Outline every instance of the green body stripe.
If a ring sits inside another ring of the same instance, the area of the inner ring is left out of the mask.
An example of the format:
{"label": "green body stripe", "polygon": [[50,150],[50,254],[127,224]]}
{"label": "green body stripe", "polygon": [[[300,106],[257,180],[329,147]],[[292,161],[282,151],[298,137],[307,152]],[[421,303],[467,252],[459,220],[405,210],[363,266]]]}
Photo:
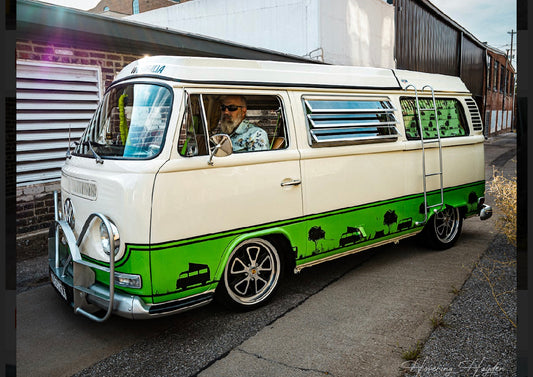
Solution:
{"label": "green body stripe", "polygon": [[[301,265],[355,249],[418,232],[422,228],[415,223],[425,220],[423,194],[416,194],[398,198],[289,219],[180,240],[152,245],[127,245],[125,256],[116,265],[116,271],[142,275],[143,285],[142,290],[120,289],[140,296],[148,302],[161,303],[186,297],[214,289],[220,280],[230,252],[239,242],[252,237],[262,237],[274,234],[284,235],[290,242],[296,259],[296,265]],[[447,205],[461,208],[465,216],[477,214],[477,198],[484,195],[485,181],[444,189],[444,200]],[[440,189],[427,194],[428,206],[440,201]],[[106,285],[109,281],[105,273],[97,273],[97,279]]]}

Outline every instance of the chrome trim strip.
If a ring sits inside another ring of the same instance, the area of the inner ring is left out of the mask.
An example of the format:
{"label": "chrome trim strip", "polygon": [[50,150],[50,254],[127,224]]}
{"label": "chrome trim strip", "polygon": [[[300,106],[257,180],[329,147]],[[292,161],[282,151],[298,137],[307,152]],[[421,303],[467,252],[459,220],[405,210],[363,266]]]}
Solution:
{"label": "chrome trim strip", "polygon": [[374,243],[337,254],[332,255],[321,259],[297,265],[294,270],[294,273],[299,273],[302,269],[320,264],[329,261],[360,252],[366,250],[373,248],[391,243],[398,243],[400,240],[411,237],[421,232],[423,230],[421,229],[417,231],[390,239],[385,240]]}
{"label": "chrome trim strip", "polygon": [[378,121],[366,122],[352,122],[346,121],[346,122],[333,125],[329,124],[323,124],[326,123],[324,120],[317,120],[319,121],[318,125],[312,117],[312,115],[308,115],[310,121],[314,129],[322,130],[341,131],[347,128],[355,128],[353,129],[362,128],[382,127],[393,128],[397,128],[394,126],[400,122],[394,121],[382,122]]}

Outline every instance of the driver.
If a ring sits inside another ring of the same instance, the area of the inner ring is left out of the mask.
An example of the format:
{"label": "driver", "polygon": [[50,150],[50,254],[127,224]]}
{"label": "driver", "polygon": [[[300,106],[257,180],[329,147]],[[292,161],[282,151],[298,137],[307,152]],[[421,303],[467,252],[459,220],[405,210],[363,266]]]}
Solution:
{"label": "driver", "polygon": [[245,96],[230,95],[221,98],[221,111],[220,128],[222,132],[229,135],[232,142],[234,152],[252,151],[269,150],[269,141],[266,131],[244,119],[247,111]]}

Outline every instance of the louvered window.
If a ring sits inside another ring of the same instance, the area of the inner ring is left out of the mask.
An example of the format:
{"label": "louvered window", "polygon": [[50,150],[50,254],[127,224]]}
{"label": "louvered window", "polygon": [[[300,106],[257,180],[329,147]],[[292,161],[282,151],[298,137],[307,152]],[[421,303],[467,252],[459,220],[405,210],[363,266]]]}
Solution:
{"label": "louvered window", "polygon": [[304,99],[304,103],[309,128],[310,144],[315,147],[367,143],[397,141],[399,134],[397,127],[398,123],[394,114],[395,110],[388,99],[316,99],[308,97]]}
{"label": "louvered window", "polygon": [[100,84],[100,73],[98,68],[93,67],[35,62],[17,61],[16,81],[17,89],[17,143],[16,148],[17,170],[17,184],[20,185],[60,179],[60,170],[65,160],[65,155],[68,148],[69,134],[71,141],[78,140],[86,127],[96,108],[101,95]]}
{"label": "louvered window", "polygon": [[482,131],[483,127],[483,126],[480,114],[476,103],[473,99],[469,98],[468,97],[465,101],[469,110],[472,121],[474,131]]}

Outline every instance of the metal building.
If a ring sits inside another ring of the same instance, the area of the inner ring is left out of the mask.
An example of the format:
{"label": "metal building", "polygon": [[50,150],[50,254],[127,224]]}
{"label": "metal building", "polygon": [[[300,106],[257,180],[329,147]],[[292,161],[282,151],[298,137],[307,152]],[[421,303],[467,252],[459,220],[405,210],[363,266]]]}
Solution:
{"label": "metal building", "polygon": [[395,55],[397,68],[458,76],[462,79],[472,93],[480,111],[484,108],[484,80],[486,73],[486,52],[487,46],[478,40],[461,26],[447,16],[427,0],[395,0],[396,14],[396,36]]}

